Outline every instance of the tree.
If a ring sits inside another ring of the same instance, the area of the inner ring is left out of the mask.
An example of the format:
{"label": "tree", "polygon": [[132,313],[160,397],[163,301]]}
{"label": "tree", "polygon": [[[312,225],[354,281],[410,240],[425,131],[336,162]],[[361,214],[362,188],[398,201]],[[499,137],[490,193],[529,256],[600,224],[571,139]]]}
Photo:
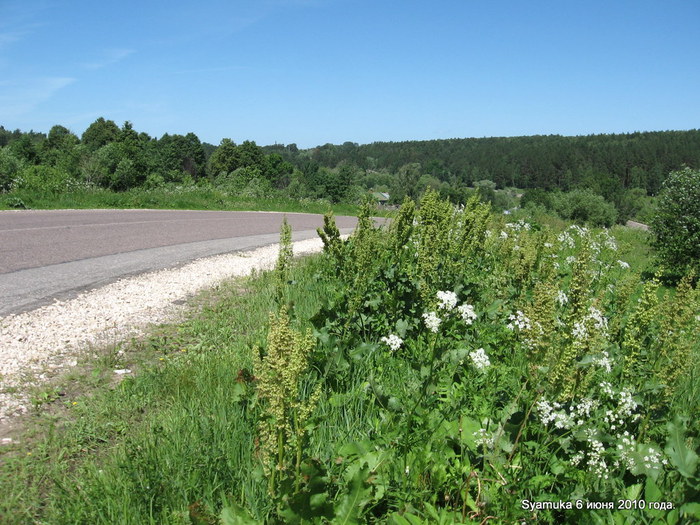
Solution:
{"label": "tree", "polygon": [[692,268],[700,271],[700,170],[686,167],[680,170],[672,172],[663,184],[658,200],[657,211],[651,222],[651,229],[655,236],[653,244],[657,250],[660,259],[671,271],[683,273]]}
{"label": "tree", "polygon": [[9,147],[0,147],[0,192],[9,190],[15,177],[25,168],[26,162],[21,159],[16,157],[12,152]]}
{"label": "tree", "polygon": [[401,166],[397,173],[396,184],[392,191],[391,196],[393,202],[402,202],[406,195],[415,201],[418,197],[419,191],[418,185],[421,175],[422,168],[420,163],[411,163]]}
{"label": "tree", "polygon": [[218,147],[212,154],[209,159],[209,174],[212,178],[227,174],[237,169],[240,165],[237,145],[230,138],[223,138]]}
{"label": "tree", "polygon": [[79,142],[77,137],[65,127],[60,125],[55,125],[50,130],[47,138],[42,144],[40,149],[41,163],[50,166],[55,167],[73,176],[78,175],[79,157],[77,146]]}
{"label": "tree", "polygon": [[90,151],[94,151],[107,144],[116,141],[120,132],[119,128],[113,120],[106,120],[101,116],[86,129],[82,136],[81,141]]}

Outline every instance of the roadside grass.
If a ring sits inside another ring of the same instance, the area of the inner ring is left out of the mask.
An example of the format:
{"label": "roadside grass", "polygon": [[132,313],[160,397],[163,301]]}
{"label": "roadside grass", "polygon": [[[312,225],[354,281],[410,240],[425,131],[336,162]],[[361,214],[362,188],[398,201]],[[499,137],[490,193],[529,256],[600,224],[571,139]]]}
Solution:
{"label": "roadside grass", "polygon": [[216,188],[205,186],[168,186],[151,189],[136,188],[123,192],[118,192],[97,188],[78,188],[62,193],[50,193],[25,190],[16,190],[0,195],[0,209],[94,209],[109,208],[218,210],[241,211],[273,211],[315,213],[325,213],[331,209],[336,215],[357,215],[360,206],[349,204],[333,204],[326,200],[298,199],[283,197],[258,198],[235,195]]}
{"label": "roadside grass", "polygon": [[[269,313],[274,310],[274,280],[268,272],[227,283],[194,299],[199,313],[183,324],[159,327],[144,339],[101,350],[97,359],[93,358],[56,384],[47,386],[36,392],[36,408],[25,420],[25,429],[14,444],[3,447],[0,508],[0,523],[190,523],[190,516],[213,516],[225,501],[245,501],[262,516],[270,510],[264,480],[251,475],[258,462],[251,457],[256,427],[245,407],[236,402],[243,372],[251,369],[250,348],[264,343]],[[302,261],[292,270],[290,297],[299,318],[310,318],[324,293],[315,278],[315,263],[313,259]],[[120,376],[114,374],[115,367],[131,369],[133,373]]]}

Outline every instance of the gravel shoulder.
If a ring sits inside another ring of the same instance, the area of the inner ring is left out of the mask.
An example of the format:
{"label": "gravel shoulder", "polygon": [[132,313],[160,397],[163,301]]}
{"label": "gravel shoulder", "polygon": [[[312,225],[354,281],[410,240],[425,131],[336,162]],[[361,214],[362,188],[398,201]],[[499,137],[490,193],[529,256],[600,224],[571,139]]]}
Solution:
{"label": "gravel shoulder", "polygon": [[[213,287],[227,279],[248,275],[255,270],[267,270],[273,268],[277,258],[279,244],[274,244],[252,250],[199,259],[180,267],[161,270],[122,279],[97,289],[84,292],[68,300],[55,302],[31,311],[0,317],[0,426],[14,416],[26,413],[30,404],[27,391],[76,365],[78,359],[92,348],[114,343],[143,335],[149,326],[176,321],[183,318],[189,309],[183,305],[185,299],[205,289]],[[295,255],[308,254],[322,251],[322,241],[316,238],[293,243]]]}

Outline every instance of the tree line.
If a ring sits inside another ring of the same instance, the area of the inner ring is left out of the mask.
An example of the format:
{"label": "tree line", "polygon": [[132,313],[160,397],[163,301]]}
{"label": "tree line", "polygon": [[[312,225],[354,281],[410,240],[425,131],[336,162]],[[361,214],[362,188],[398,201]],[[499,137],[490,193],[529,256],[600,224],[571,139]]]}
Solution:
{"label": "tree line", "polygon": [[64,126],[56,125],[46,134],[31,132],[9,131],[0,126],[0,190],[8,190],[34,176],[49,183],[53,179],[68,179],[117,191],[121,191],[140,186],[152,186],[168,183],[192,183],[221,176],[246,178],[259,177],[272,183],[277,182],[287,173],[293,171],[293,167],[276,154],[268,154],[253,142],[247,141],[238,146],[226,138],[219,147],[204,143],[193,133],[183,135],[166,133],[160,138],[154,138],[145,133],[136,131],[128,120],[120,127],[113,121],[99,118],[84,131],[80,138]]}
{"label": "tree line", "polygon": [[700,166],[700,130],[689,130],[579,136],[534,136],[478,138],[393,142],[379,142],[363,145],[347,142],[341,145],[326,144],[309,150],[299,150],[294,144],[269,146],[265,149],[279,153],[298,166],[311,161],[325,167],[334,167],[341,162],[349,162],[364,170],[386,170],[395,173],[405,164],[420,163],[424,172],[446,182],[456,182],[468,185],[480,180],[493,180],[499,188],[507,187],[554,189],[565,191],[582,186],[596,189],[603,193],[613,191],[616,187],[627,188],[637,187],[645,189],[649,194],[656,194],[667,174],[683,165]]}
{"label": "tree line", "polygon": [[218,146],[201,142],[195,134],[166,134],[157,139],[134,129],[129,121],[119,127],[114,121],[98,118],[79,136],[58,124],[47,133],[9,131],[0,126],[0,192],[24,187],[58,191],[69,183],[120,191],[172,184],[211,184],[234,194],[256,197],[280,195],[296,198],[324,199],[333,202],[358,202],[369,192],[388,192],[396,205],[406,197],[417,199],[429,186],[454,203],[464,203],[475,191],[502,210],[517,205],[515,194],[525,192],[521,204],[529,203],[549,209],[566,218],[607,224],[633,217],[644,206],[648,195],[655,195],[670,172],[686,166],[700,167],[700,130],[580,136],[545,136],[456,139],[421,141],[329,144],[302,150],[294,144],[261,146],[249,140],[239,145],[225,137]]}

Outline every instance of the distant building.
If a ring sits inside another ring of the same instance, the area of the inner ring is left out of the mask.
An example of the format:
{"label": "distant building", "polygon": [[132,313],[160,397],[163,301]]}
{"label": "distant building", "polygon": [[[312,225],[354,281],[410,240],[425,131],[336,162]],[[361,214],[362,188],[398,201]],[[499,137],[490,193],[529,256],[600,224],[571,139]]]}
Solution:
{"label": "distant building", "polygon": [[390,199],[390,195],[388,193],[384,192],[375,192],[371,193],[372,197],[381,205],[385,205],[389,200]]}

